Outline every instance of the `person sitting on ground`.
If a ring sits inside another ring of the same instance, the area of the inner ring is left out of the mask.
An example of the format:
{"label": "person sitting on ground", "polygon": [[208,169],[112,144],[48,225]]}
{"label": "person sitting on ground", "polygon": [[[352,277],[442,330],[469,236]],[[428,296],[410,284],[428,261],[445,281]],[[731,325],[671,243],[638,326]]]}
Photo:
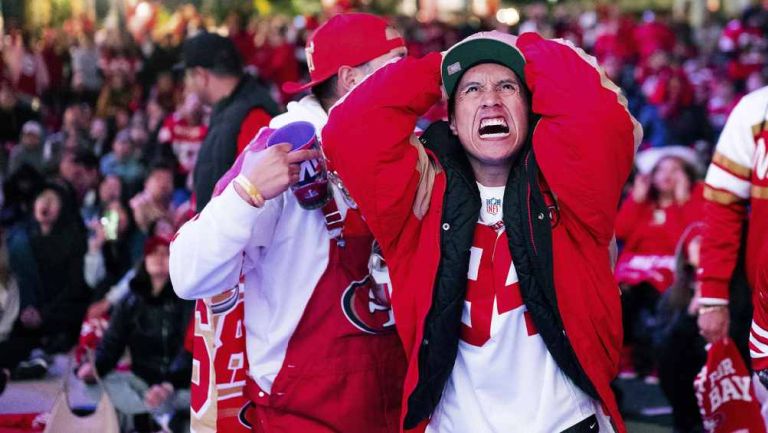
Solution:
{"label": "person sitting on ground", "polygon": [[113,151],[104,156],[101,161],[100,168],[101,174],[105,176],[114,174],[121,178],[128,191],[135,191],[139,189],[140,184],[145,175],[145,171],[136,154],[136,147],[128,130],[122,130],[116,136],[112,146]]}
{"label": "person sitting on ground", "polygon": [[22,165],[26,164],[36,169],[39,173],[44,174],[47,168],[47,163],[43,153],[43,138],[44,136],[42,127],[39,122],[33,121],[28,121],[23,125],[20,139],[18,144],[11,150],[9,164],[7,172],[11,174],[15,173]]}
{"label": "person sitting on ground", "polygon": [[15,324],[9,340],[0,344],[0,367],[15,368],[14,377],[20,379],[41,377],[46,373],[51,360],[50,355],[67,351],[74,345],[88,301],[88,293],[83,277],[83,258],[86,246],[84,233],[78,229],[75,215],[64,211],[66,194],[58,184],[47,184],[37,196],[34,203],[33,216],[15,226],[8,235],[8,243],[10,264],[17,276],[21,298],[19,319]]}
{"label": "person sitting on ground", "polygon": [[144,183],[144,189],[130,200],[130,206],[137,225],[144,233],[148,233],[151,226],[159,220],[173,221],[173,210],[172,201],[174,189],[173,176],[173,169],[171,165],[159,162],[151,168],[147,177]]}
{"label": "person sitting on ground", "polygon": [[[117,304],[105,333],[95,352],[95,366],[89,363],[81,365],[77,373],[79,379],[92,382],[98,372],[117,410],[122,414],[132,417],[137,429],[144,431],[138,423],[145,421],[150,413],[158,420],[163,420],[161,416],[189,410],[189,387],[191,375],[191,356],[183,346],[193,304],[180,299],[174,294],[169,275],[169,240],[159,237],[152,237],[145,242],[145,257],[135,276],[130,282],[130,293]],[[127,348],[131,358],[131,372],[113,372],[115,367]]]}
{"label": "person sitting on ground", "polygon": [[649,377],[648,381],[656,381],[653,371],[656,363],[652,344],[656,331],[653,325],[656,321],[655,312],[660,297],[672,283],[674,278],[676,246],[685,229],[699,218],[701,188],[696,186],[698,159],[696,152],[690,148],[678,146],[648,149],[638,154],[637,163],[638,170],[631,193],[622,204],[616,219],[616,238],[624,244],[615,271],[616,279],[622,290],[625,355],[622,375],[627,378],[636,376]]}

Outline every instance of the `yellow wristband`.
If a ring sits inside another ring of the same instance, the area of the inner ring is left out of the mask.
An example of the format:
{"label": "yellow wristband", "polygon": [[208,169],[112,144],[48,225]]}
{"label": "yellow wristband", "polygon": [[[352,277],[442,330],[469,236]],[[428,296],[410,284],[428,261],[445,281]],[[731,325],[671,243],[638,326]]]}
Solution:
{"label": "yellow wristband", "polygon": [[252,200],[252,204],[257,207],[261,207],[265,204],[265,200],[263,196],[256,186],[245,176],[243,174],[239,174],[233,181],[242,188],[250,198]]}

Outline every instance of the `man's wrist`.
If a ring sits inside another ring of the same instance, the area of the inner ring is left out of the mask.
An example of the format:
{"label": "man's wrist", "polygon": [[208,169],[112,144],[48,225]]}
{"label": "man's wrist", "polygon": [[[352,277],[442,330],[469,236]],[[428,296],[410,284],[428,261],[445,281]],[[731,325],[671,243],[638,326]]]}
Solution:
{"label": "man's wrist", "polygon": [[718,311],[727,311],[727,305],[701,305],[698,310],[698,315],[703,315]]}
{"label": "man's wrist", "polygon": [[247,202],[253,206],[258,208],[263,207],[266,201],[261,192],[247,177],[240,173],[233,181],[236,190],[241,197]]}

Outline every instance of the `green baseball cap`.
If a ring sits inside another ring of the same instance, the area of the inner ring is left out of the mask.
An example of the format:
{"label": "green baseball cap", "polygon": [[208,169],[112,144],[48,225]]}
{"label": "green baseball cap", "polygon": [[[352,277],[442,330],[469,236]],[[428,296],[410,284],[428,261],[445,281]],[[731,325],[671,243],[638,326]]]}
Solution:
{"label": "green baseball cap", "polygon": [[522,54],[515,45],[516,37],[512,35],[496,31],[477,33],[466,38],[449,49],[444,55],[441,66],[442,81],[447,95],[451,97],[462,76],[466,71],[479,64],[486,63],[495,63],[509,68],[517,74],[523,85],[526,85],[524,73],[525,60]]}

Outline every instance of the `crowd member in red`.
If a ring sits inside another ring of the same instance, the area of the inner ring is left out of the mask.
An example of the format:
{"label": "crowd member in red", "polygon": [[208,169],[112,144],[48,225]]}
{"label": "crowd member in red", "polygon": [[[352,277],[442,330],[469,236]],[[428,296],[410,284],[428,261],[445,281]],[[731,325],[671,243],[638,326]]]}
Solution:
{"label": "crowd member in red", "polygon": [[269,38],[269,57],[259,70],[259,76],[265,79],[272,81],[280,90],[281,97],[283,102],[290,101],[291,94],[286,92],[282,88],[283,83],[294,82],[299,79],[299,66],[295,54],[296,46],[287,39],[287,27],[283,25],[273,31]]}
{"label": "crowd member in red", "polygon": [[740,19],[733,19],[728,23],[723,31],[718,44],[721,51],[728,56],[727,70],[729,78],[733,80],[744,80],[753,72],[761,70],[766,64],[766,56],[765,51],[768,45],[764,31],[757,24],[758,15],[751,9],[746,11]]}
{"label": "crowd member in red", "polygon": [[99,61],[99,67],[108,81],[114,75],[119,73],[122,74],[132,82],[141,68],[141,61],[135,53],[133,48],[127,42],[125,48],[108,48],[104,50]]}
{"label": "crowd member in red", "polygon": [[667,65],[653,76],[653,80],[647,87],[646,91],[648,103],[657,106],[661,117],[665,119],[673,119],[679,116],[683,110],[693,104],[694,92],[687,77],[682,69]]}
{"label": "crowd member in red", "polygon": [[237,49],[242,59],[249,59],[256,53],[256,47],[254,41],[254,33],[244,26],[242,17],[236,12],[232,12],[227,17],[226,21],[228,32],[228,36],[232,41]]}
{"label": "crowd member in red", "polygon": [[633,34],[635,29],[635,24],[633,20],[627,17],[622,16],[618,7],[606,5],[598,8],[598,12],[601,17],[600,21],[596,30],[597,36],[593,48],[593,52],[597,59],[602,62],[606,57],[617,57],[623,63],[631,60],[636,56],[637,50],[634,38],[626,36]]}
{"label": "crowd member in red", "polygon": [[669,25],[657,17],[655,13],[651,11],[645,11],[643,15],[643,22],[636,27],[633,36],[637,47],[641,62],[645,60],[657,51],[671,52],[675,45],[676,37]]}
{"label": "crowd member in red", "polygon": [[616,239],[623,243],[623,249],[615,269],[615,276],[622,289],[622,299],[625,345],[630,352],[627,356],[631,361],[634,371],[625,364],[623,374],[638,374],[645,377],[652,372],[655,364],[652,345],[652,330],[646,326],[647,318],[654,317],[660,295],[673,283],[675,266],[674,254],[679,240],[684,231],[699,215],[698,209],[699,201],[692,198],[696,177],[697,156],[693,149],[675,146],[650,149],[638,155],[637,162],[639,172],[635,179],[631,194],[624,200],[616,219]]}
{"label": "crowd member in red", "polygon": [[641,254],[673,255],[680,236],[687,226],[697,218],[695,207],[699,202],[692,200],[692,191],[695,185],[698,157],[693,149],[677,146],[646,150],[637,156],[638,173],[631,193],[622,204],[616,219],[616,238],[623,243],[624,253]]}
{"label": "crowd member in red", "polygon": [[178,174],[185,178],[193,171],[200,148],[209,128],[203,121],[203,108],[196,94],[188,94],[182,106],[166,118],[158,134],[158,143],[170,145],[178,163]]}
{"label": "crowd member in red", "polygon": [[[185,298],[207,298],[197,302],[195,358],[199,367],[192,389],[192,410],[194,431],[343,433],[397,433],[405,361],[401,343],[395,331],[385,283],[373,284],[383,264],[373,248],[373,237],[339,179],[329,182],[331,198],[322,209],[303,209],[287,185],[299,179],[299,160],[316,157],[315,149],[288,153],[285,142],[260,151],[275,128],[299,121],[309,122],[320,132],[328,117],[327,111],[376,69],[405,55],[403,39],[383,18],[367,14],[337,14],[314,32],[306,49],[311,81],[286,85],[288,92],[311,90],[312,94],[288,105],[286,113],[276,116],[218,183],[216,195],[199,215],[181,227],[171,247],[171,273],[176,293]],[[246,178],[257,191],[241,189]]]}
{"label": "crowd member in red", "polygon": [[263,126],[267,126],[271,118],[278,113],[278,108],[265,89],[253,78],[243,73],[242,60],[232,40],[210,33],[202,33],[185,41],[182,49],[183,65],[185,69],[185,85],[188,91],[196,94],[202,103],[213,106],[208,132],[202,145],[194,171],[194,191],[197,210],[201,211],[210,199],[216,182],[231,166],[237,156]]}
{"label": "crowd member in red", "polygon": [[648,60],[645,67],[638,69],[637,74],[638,80],[642,81],[642,90],[647,99],[647,104],[641,108],[639,116],[645,131],[647,140],[653,148],[668,145],[679,145],[690,146],[699,139],[708,140],[712,137],[705,111],[700,105],[695,104],[695,91],[683,69],[676,65],[672,64],[669,54],[663,51],[657,51]]}
{"label": "crowd member in red", "polygon": [[700,285],[699,312],[698,324],[702,335],[711,342],[724,338],[731,327],[738,326],[737,320],[731,323],[735,300],[728,287],[736,268],[739,249],[744,241],[743,232],[745,221],[749,221],[746,237],[745,268],[747,280],[753,291],[754,316],[748,339],[753,369],[760,372],[762,383],[768,384],[765,372],[768,367],[768,266],[768,147],[768,86],[745,96],[734,109],[723,130],[705,180],[704,228],[700,264],[697,277]]}
{"label": "crowd member in red", "polygon": [[743,96],[736,91],[736,86],[734,82],[724,77],[717,77],[712,84],[712,89],[710,98],[706,101],[709,120],[713,128],[719,133],[724,128],[727,118]]}
{"label": "crowd member in red", "polygon": [[35,48],[32,40],[29,34],[25,32],[16,40],[15,44],[8,48],[7,58],[9,67],[10,77],[18,93],[27,98],[40,97],[49,85],[49,79],[48,70],[42,56]]}
{"label": "crowd member in red", "polygon": [[[585,55],[571,46],[528,33],[516,38],[496,31],[469,37],[442,55],[436,53],[386,66],[361,83],[333,111],[323,133],[323,147],[331,168],[337,170],[377,239],[390,266],[394,289],[392,300],[398,330],[409,360],[403,399],[405,430],[440,432],[538,431],[626,431],[610,383],[617,373],[621,339],[619,293],[613,280],[609,252],[618,200],[641,135],[640,127],[629,114],[616,86],[608,81]],[[417,119],[441,98],[441,83],[450,100],[450,122],[437,122],[417,140],[412,133]]]}
{"label": "crowd member in red", "polygon": [[58,36],[54,29],[46,29],[44,33],[43,48],[42,46],[41,54],[47,68],[49,79],[49,90],[59,92],[64,88],[65,70],[65,66],[68,66],[69,58],[69,54],[66,48]]}

